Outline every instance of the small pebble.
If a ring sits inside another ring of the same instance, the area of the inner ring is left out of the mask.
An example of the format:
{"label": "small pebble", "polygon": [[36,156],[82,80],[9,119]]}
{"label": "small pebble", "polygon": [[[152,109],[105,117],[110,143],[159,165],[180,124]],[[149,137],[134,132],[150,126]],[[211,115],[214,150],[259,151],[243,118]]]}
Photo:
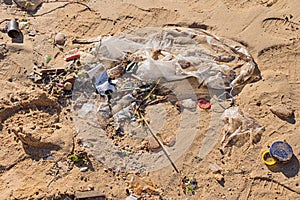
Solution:
{"label": "small pebble", "polygon": [[197,105],[195,101],[191,99],[185,99],[183,100],[182,100],[181,104],[184,108],[188,108],[191,109],[196,108],[196,104]]}
{"label": "small pebble", "polygon": [[215,179],[219,182],[223,181],[224,180],[224,176],[221,174],[216,174],[215,177]]}
{"label": "small pebble", "polygon": [[66,82],[64,85],[64,90],[68,91],[72,90],[72,84],[70,82]]}
{"label": "small pebble", "polygon": [[55,159],[54,156],[50,156],[52,155],[49,156],[44,159],[49,160],[53,161]]}
{"label": "small pebble", "polygon": [[91,184],[88,185],[89,190],[94,190],[94,186]]}
{"label": "small pebble", "polygon": [[143,140],[141,144],[143,146],[147,146],[148,145],[148,141],[144,140]]}
{"label": "small pebble", "polygon": [[59,33],[57,34],[56,35],[54,39],[55,43],[55,44],[62,45],[65,41],[65,35],[63,33]]}
{"label": "small pebble", "polygon": [[220,167],[215,163],[209,165],[209,169],[215,173],[220,172],[221,171],[221,167]]}
{"label": "small pebble", "polygon": [[80,169],[81,172],[86,172],[88,169],[88,167],[83,167],[81,168]]}
{"label": "small pebble", "polygon": [[152,137],[149,137],[148,141],[149,149],[149,150],[153,152],[158,151],[162,148],[161,147],[157,141]]}
{"label": "small pebble", "polygon": [[286,108],[284,105],[278,105],[276,106],[272,106],[270,109],[271,112],[280,118],[286,120],[290,118],[290,116],[291,118],[294,112],[294,110]]}

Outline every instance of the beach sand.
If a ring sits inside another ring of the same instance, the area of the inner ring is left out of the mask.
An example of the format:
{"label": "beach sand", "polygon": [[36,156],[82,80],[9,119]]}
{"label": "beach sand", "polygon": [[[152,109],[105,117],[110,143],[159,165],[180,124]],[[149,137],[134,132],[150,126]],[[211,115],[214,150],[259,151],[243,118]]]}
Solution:
{"label": "beach sand", "polygon": [[[299,163],[300,149],[299,121],[300,99],[300,53],[300,0],[213,0],[209,1],[201,0],[190,1],[184,0],[150,0],[144,1],[132,0],[77,1],[85,4],[60,2],[44,3],[32,16],[9,1],[0,1],[0,20],[26,18],[30,23],[29,28],[22,30],[24,37],[23,43],[15,43],[5,34],[0,34],[0,117],[2,122],[0,126],[0,199],[73,199],[78,191],[98,191],[110,199],[124,199],[128,196],[126,189],[148,199],[298,199],[300,195]],[[89,170],[81,173],[81,166],[71,166],[67,158],[75,149],[85,151],[78,141],[75,123],[70,106],[60,106],[53,97],[47,97],[27,77],[32,71],[33,66],[45,63],[45,56],[49,55],[53,58],[45,67],[57,68],[66,66],[64,53],[76,47],[88,51],[91,45],[71,44],[74,38],[88,38],[109,34],[114,35],[145,27],[166,27],[166,26],[204,29],[215,35],[237,41],[245,45],[257,64],[262,76],[261,80],[246,85],[235,98],[236,105],[251,116],[263,129],[260,139],[255,143],[249,140],[242,146],[233,145],[223,150],[221,142],[222,135],[221,128],[211,126],[213,120],[220,120],[220,115],[214,115],[215,110],[202,111],[197,133],[191,145],[175,163],[181,173],[176,173],[171,165],[158,170],[136,175],[136,185],[132,186],[132,174],[112,170],[88,152]],[[284,140],[292,146],[295,155],[290,162],[280,167],[268,167],[261,161],[261,154],[276,140]],[[294,122],[280,119],[269,109],[273,106],[294,110]],[[183,176],[197,179],[198,186],[192,194],[184,194],[182,184]],[[66,35],[66,43],[62,46],[53,46],[53,38],[59,31]],[[216,128],[217,143],[203,142],[209,130]],[[214,148],[203,158],[199,159],[199,149],[206,145]],[[22,144],[22,135],[17,134],[23,131],[33,132],[30,136],[24,135]]]}

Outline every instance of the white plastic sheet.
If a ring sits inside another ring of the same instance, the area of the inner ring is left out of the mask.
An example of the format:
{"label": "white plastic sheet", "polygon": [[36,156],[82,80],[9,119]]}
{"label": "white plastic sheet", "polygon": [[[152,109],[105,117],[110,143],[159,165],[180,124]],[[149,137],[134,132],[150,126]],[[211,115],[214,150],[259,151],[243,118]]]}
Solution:
{"label": "white plastic sheet", "polygon": [[137,75],[142,81],[153,80],[163,78],[168,81],[172,81],[184,79],[188,77],[196,77],[200,83],[211,88],[218,89],[228,89],[232,87],[239,89],[250,82],[261,77],[258,73],[257,66],[247,49],[240,43],[213,35],[204,30],[198,30],[182,28],[145,28],[115,37],[110,36],[102,39],[100,43],[96,45],[94,51],[104,59],[121,60],[125,59],[139,61],[139,66],[137,71]]}

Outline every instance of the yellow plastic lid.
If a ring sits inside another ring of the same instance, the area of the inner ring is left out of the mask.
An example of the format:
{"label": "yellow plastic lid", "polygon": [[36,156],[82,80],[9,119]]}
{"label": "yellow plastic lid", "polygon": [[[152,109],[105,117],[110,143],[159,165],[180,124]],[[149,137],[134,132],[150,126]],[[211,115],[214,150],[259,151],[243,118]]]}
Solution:
{"label": "yellow plastic lid", "polygon": [[262,160],[265,164],[270,166],[276,164],[276,160],[272,157],[271,157],[269,149],[267,150],[265,150],[262,154]]}

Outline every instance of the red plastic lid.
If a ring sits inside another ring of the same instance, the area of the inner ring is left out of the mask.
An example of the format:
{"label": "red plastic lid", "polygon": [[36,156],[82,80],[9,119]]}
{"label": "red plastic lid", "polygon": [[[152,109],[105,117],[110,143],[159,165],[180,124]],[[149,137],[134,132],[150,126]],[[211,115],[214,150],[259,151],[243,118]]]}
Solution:
{"label": "red plastic lid", "polygon": [[210,109],[211,107],[211,103],[207,100],[202,98],[198,100],[198,106],[202,109]]}

